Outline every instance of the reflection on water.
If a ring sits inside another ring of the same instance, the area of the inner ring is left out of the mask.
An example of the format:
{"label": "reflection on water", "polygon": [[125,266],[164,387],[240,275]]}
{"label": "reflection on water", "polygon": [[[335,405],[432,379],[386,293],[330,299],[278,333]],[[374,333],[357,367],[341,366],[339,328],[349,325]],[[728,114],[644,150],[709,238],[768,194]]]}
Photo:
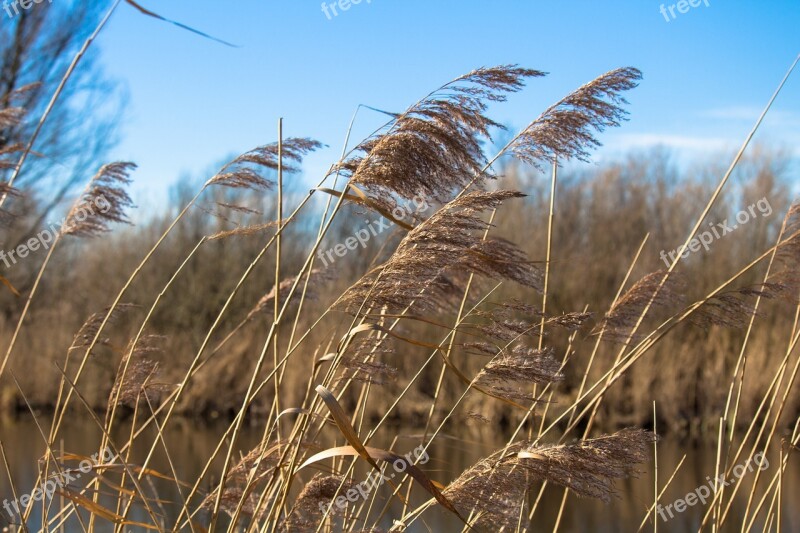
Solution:
{"label": "reflection on water", "polygon": [[[653,499],[653,467],[651,463],[643,466],[644,472],[636,479],[620,481],[616,484],[618,496],[610,504],[570,496],[559,530],[563,532],[636,532]],[[665,506],[706,484],[715,473],[716,448],[712,445],[690,445],[671,438],[659,442],[659,485],[663,486],[685,454],[685,462],[660,501]],[[177,420],[165,434],[165,443],[169,450],[175,474],[182,480],[193,483],[212,454],[225,427]],[[445,437],[437,440],[429,451],[430,461],[422,467],[431,478],[444,483],[451,480],[465,468],[505,444],[500,435],[487,427],[469,437],[458,439]],[[18,495],[32,492],[36,483],[38,459],[44,455],[44,445],[36,425],[28,420],[4,419],[0,420],[0,435]],[[800,493],[800,456],[793,456],[783,477],[783,499],[782,532],[800,531],[800,512],[795,504]],[[92,421],[72,421],[67,423],[63,432],[65,451],[85,455],[96,453],[101,433]],[[535,516],[535,531],[551,531],[558,515],[563,490],[553,486],[546,491]],[[667,522],[659,521],[658,530],[662,532],[697,531],[706,509],[699,502]],[[408,531],[461,531],[460,524],[442,509],[434,506]],[[749,487],[737,496],[723,531],[738,531],[749,492]],[[152,488],[160,498],[169,502],[180,502],[181,494],[167,482],[156,482]],[[769,465],[761,475],[760,487],[769,484],[777,470],[778,458],[777,449],[766,455]],[[256,427],[246,430],[242,438],[241,449],[246,452],[259,441],[263,428]],[[402,455],[413,450],[419,441],[412,438],[398,438],[391,448]],[[12,501],[12,492],[3,466],[0,475],[0,509],[4,500]],[[161,448],[152,464],[160,472],[171,473],[170,465]],[[176,504],[165,503],[158,512],[167,516],[167,524],[173,524],[177,516]],[[383,528],[391,528],[391,518],[400,517],[402,503],[395,502]],[[41,528],[40,505],[28,522],[33,531]],[[149,516],[143,508],[134,508],[131,519],[149,522]],[[134,450],[134,462],[141,464],[148,451],[142,447]],[[120,443],[128,440],[122,423],[114,436]],[[76,521],[67,523],[66,531],[81,531],[81,525]],[[424,493],[412,494],[412,504],[427,500]],[[376,488],[383,499],[391,494],[389,486]],[[394,438],[393,434],[385,442],[375,441],[375,445],[389,448]],[[50,516],[55,514],[59,505],[59,497],[55,495]],[[743,473],[742,478],[755,477],[758,467]],[[95,531],[112,531],[111,526],[96,526]],[[765,525],[760,519],[753,527],[761,532]],[[307,480],[314,471],[300,474],[300,480]],[[366,478],[367,470],[357,472],[356,479]],[[648,522],[642,531],[653,531],[653,524]],[[207,491],[213,481],[209,480],[201,487]],[[748,457],[743,457],[737,464],[745,463]],[[125,531],[138,531],[127,526]],[[45,432],[50,422],[45,420]]]}

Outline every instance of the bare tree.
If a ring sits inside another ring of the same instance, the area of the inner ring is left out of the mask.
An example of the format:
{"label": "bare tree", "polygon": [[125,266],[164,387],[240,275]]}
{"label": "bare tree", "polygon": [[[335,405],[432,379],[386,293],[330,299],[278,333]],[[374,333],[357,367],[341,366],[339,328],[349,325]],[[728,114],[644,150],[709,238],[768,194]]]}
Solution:
{"label": "bare tree", "polygon": [[[72,191],[103,163],[103,156],[115,143],[115,126],[122,107],[123,95],[119,85],[104,75],[95,50],[90,50],[73,73],[38,137],[33,150],[14,185],[25,194],[10,201],[8,209],[15,214],[14,223],[3,229],[0,239],[4,248],[14,248],[40,226]],[[0,112],[11,107],[25,108],[24,118],[15,124],[0,124],[0,151],[16,144],[26,144],[30,139],[38,120],[75,55],[96,25],[108,1],[94,2],[36,3],[28,9],[18,9],[18,13],[1,11],[0,38]],[[0,181],[7,181],[13,169],[0,165]]]}
{"label": "bare tree", "polygon": [[[121,99],[117,84],[107,79],[103,74],[95,52],[91,52],[82,60],[48,119],[33,148],[35,156],[29,160],[15,184],[31,195],[35,194],[45,201],[36,208],[40,219],[46,216],[71,190],[78,181],[84,180],[98,167],[100,156],[113,145],[115,117],[119,114]],[[70,2],[66,4],[39,3],[10,17],[4,12],[0,15],[7,18],[0,27],[0,110],[11,105],[24,107],[27,119],[0,132],[0,149],[6,144],[27,142],[40,115],[77,51],[96,24],[100,13],[108,2]],[[36,84],[13,99],[11,95],[31,84]]]}

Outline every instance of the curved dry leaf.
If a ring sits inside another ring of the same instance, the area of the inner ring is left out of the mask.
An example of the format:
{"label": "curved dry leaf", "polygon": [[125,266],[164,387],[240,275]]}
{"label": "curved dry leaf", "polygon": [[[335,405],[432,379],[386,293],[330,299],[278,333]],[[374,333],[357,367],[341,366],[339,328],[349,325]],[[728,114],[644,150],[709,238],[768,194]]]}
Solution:
{"label": "curved dry leaf", "polygon": [[372,323],[363,323],[353,328],[344,335],[340,341],[337,346],[337,352],[341,352],[343,349],[345,344],[349,339],[353,337],[359,333],[366,331],[379,331],[386,332],[382,327],[376,324]]}
{"label": "curved dry leaf", "polygon": [[337,354],[333,352],[323,355],[316,361],[315,362],[314,367],[314,371],[316,371],[319,366],[326,362],[330,362],[336,358]]}
{"label": "curved dry leaf", "polygon": [[158,526],[129,520],[122,516],[106,508],[81,494],[67,490],[57,489],[56,493],[65,497],[73,502],[77,506],[84,508],[92,514],[108,520],[117,525],[131,525],[157,531],[162,529]]}
{"label": "curved dry leaf", "polygon": [[371,208],[395,224],[407,230],[413,229],[413,226],[395,218],[390,211],[377,202],[371,199],[364,193],[354,185],[350,184],[349,188],[355,192],[355,195],[340,192],[332,189],[321,187],[314,189],[329,194],[338,198],[344,197],[347,200],[353,203]]}
{"label": "curved dry leaf", "polygon": [[340,430],[347,441],[358,451],[360,456],[374,467],[378,472],[380,468],[367,451],[347,417],[343,409],[336,399],[332,392],[320,384],[315,389],[325,403],[332,415],[337,426]]}
{"label": "curved dry leaf", "polygon": [[14,287],[8,279],[1,275],[0,276],[0,283],[1,283],[11,291],[16,297],[20,297],[21,295],[18,290]]}
{"label": "curved dry leaf", "polygon": [[[406,458],[389,451],[372,447],[364,447],[362,451],[368,455],[370,464],[375,465],[375,459],[390,463],[400,460],[406,464],[406,471],[413,478],[444,507],[456,515],[465,523],[463,518],[448,499],[442,494],[439,488],[444,486],[430,479],[424,472],[415,465],[409,463]],[[344,446],[329,449],[318,453],[309,458],[299,467],[298,471],[314,463],[335,457],[346,456],[363,456],[361,452],[350,446]]]}

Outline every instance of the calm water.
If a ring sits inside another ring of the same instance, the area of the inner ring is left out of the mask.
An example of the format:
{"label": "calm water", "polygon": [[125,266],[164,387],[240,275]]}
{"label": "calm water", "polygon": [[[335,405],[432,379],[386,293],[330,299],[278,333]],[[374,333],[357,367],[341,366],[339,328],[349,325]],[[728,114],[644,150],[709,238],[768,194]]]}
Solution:
{"label": "calm water", "polygon": [[[636,479],[620,481],[616,484],[618,497],[609,504],[570,497],[559,531],[568,532],[635,532],[653,498],[652,462],[642,467],[645,471]],[[660,487],[669,478],[685,453],[687,458],[661,502],[666,505],[707,483],[707,476],[714,476],[716,451],[712,445],[700,446],[683,443],[673,439],[665,439],[659,445],[659,469]],[[3,418],[0,422],[0,439],[4,445],[12,475],[19,493],[26,494],[33,490],[37,474],[37,462],[44,452],[43,441],[35,425],[29,421]],[[184,421],[176,424],[166,433],[166,444],[169,448],[177,476],[185,481],[194,481],[210,455],[225,427],[219,424],[209,426]],[[489,428],[479,428],[476,433],[465,439],[443,439],[429,451],[430,461],[422,468],[434,479],[445,482],[481,457],[489,454],[503,444],[502,438]],[[800,511],[797,506],[800,489],[800,456],[794,455],[783,478],[784,513],[782,532],[800,532]],[[85,455],[96,453],[100,432],[91,421],[71,421],[65,428],[65,451]],[[563,491],[557,487],[547,491],[536,516],[536,531],[551,531],[555,522]],[[705,510],[699,503],[666,522],[659,521],[658,532],[696,531]],[[441,509],[433,508],[423,515],[425,523],[433,532],[460,531],[459,524]],[[740,531],[741,512],[748,495],[742,494],[732,510],[724,531]],[[174,488],[165,483],[155,483],[153,488],[161,499],[178,502],[180,496]],[[246,451],[257,443],[261,434],[261,428],[251,428],[243,435],[242,450]],[[777,470],[777,449],[766,455],[769,465],[761,475],[768,484]],[[0,506],[4,499],[11,500],[11,491],[5,471],[0,468]],[[412,450],[419,441],[400,438],[392,448],[402,454]],[[167,463],[161,455],[152,465],[161,472],[171,472]],[[148,516],[141,508],[131,515],[134,520],[148,521]],[[34,530],[39,530],[42,516],[34,515],[28,524]],[[176,509],[165,502],[163,512],[174,520]],[[80,525],[76,522],[68,524],[67,531],[81,531]],[[411,531],[429,531],[419,521]],[[412,501],[423,501],[425,494],[416,494]],[[763,520],[756,523],[756,531],[764,530]],[[380,487],[382,497],[390,493],[388,487]],[[755,476],[756,468],[752,472],[743,472],[742,477]],[[374,445],[388,447],[391,443],[376,441]],[[139,450],[136,459],[140,463],[145,450]],[[653,531],[653,525],[648,522],[643,531]],[[110,527],[98,527],[96,531],[111,531]],[[120,434],[119,441],[127,440]],[[387,530],[391,523],[382,525]]]}

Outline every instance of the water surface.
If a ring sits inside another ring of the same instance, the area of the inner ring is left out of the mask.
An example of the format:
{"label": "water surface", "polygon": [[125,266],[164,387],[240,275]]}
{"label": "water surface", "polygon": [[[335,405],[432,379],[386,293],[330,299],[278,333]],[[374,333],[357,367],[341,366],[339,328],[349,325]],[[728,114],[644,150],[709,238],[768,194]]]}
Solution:
{"label": "water surface", "polygon": [[[653,500],[653,462],[643,465],[638,478],[620,481],[616,485],[617,495],[609,504],[570,496],[558,530],[565,532],[636,532]],[[707,484],[715,474],[716,447],[712,444],[685,443],[673,437],[660,441],[658,453],[659,486],[663,486],[685,454],[686,460],[660,501],[663,507]],[[211,454],[226,426],[220,423],[211,425],[177,419],[165,434],[165,443],[173,460],[171,468],[163,453],[158,454],[152,465],[159,472],[170,474],[173,469],[179,479],[193,484]],[[422,467],[431,478],[444,483],[451,480],[465,468],[502,446],[505,442],[498,432],[483,426],[465,438],[439,438],[429,451],[430,461]],[[39,459],[44,453],[43,440],[35,424],[28,418],[19,419],[3,418],[0,422],[0,435],[18,493],[29,494],[35,487]],[[800,512],[796,505],[800,491],[800,456],[793,455],[782,478],[783,509],[782,532],[800,531]],[[92,420],[67,420],[63,434],[65,451],[89,456],[97,451],[100,433]],[[699,502],[680,513],[673,510],[673,519],[666,511],[662,513],[667,521],[659,520],[658,531],[665,532],[697,531],[706,508]],[[546,491],[535,515],[535,531],[551,531],[555,523],[564,490],[553,486]],[[459,522],[439,507],[428,510],[409,531],[460,531]],[[749,485],[738,496],[723,531],[739,531],[742,515],[749,491]],[[402,455],[413,450],[419,441],[412,438],[399,438],[396,442],[375,440],[375,446],[391,448]],[[182,496],[168,482],[155,482],[151,488],[163,500],[178,502]],[[769,466],[762,471],[760,486],[769,483],[777,472],[778,456],[776,448],[765,456]],[[250,427],[243,434],[241,449],[245,452],[259,442],[264,428]],[[3,467],[0,474],[0,504],[14,499]],[[165,502],[160,510],[172,525],[177,515],[177,506]],[[28,521],[31,528],[37,531],[41,526],[41,505]],[[134,508],[132,519],[148,522],[148,516],[143,508]],[[755,464],[750,470],[739,469],[743,479],[753,478],[759,469]],[[143,461],[146,449],[136,449],[133,456],[139,465]],[[82,531],[80,524],[75,520],[68,522],[66,531]],[[122,424],[114,438],[119,441],[127,440]],[[426,495],[420,491],[412,495],[413,502],[425,501]],[[382,499],[391,494],[389,486],[377,488]],[[61,502],[56,495],[50,512],[55,512]],[[391,508],[397,518],[401,510],[399,502]],[[109,525],[96,526],[96,531],[112,531]],[[761,518],[754,527],[758,532],[765,528]],[[642,531],[653,531],[652,522],[648,522]],[[392,525],[388,521],[381,525],[387,530]],[[141,531],[134,527],[126,527],[126,531]],[[46,432],[50,422],[43,417]],[[746,456],[736,464],[746,464]],[[210,488],[210,480],[202,489]]]}

